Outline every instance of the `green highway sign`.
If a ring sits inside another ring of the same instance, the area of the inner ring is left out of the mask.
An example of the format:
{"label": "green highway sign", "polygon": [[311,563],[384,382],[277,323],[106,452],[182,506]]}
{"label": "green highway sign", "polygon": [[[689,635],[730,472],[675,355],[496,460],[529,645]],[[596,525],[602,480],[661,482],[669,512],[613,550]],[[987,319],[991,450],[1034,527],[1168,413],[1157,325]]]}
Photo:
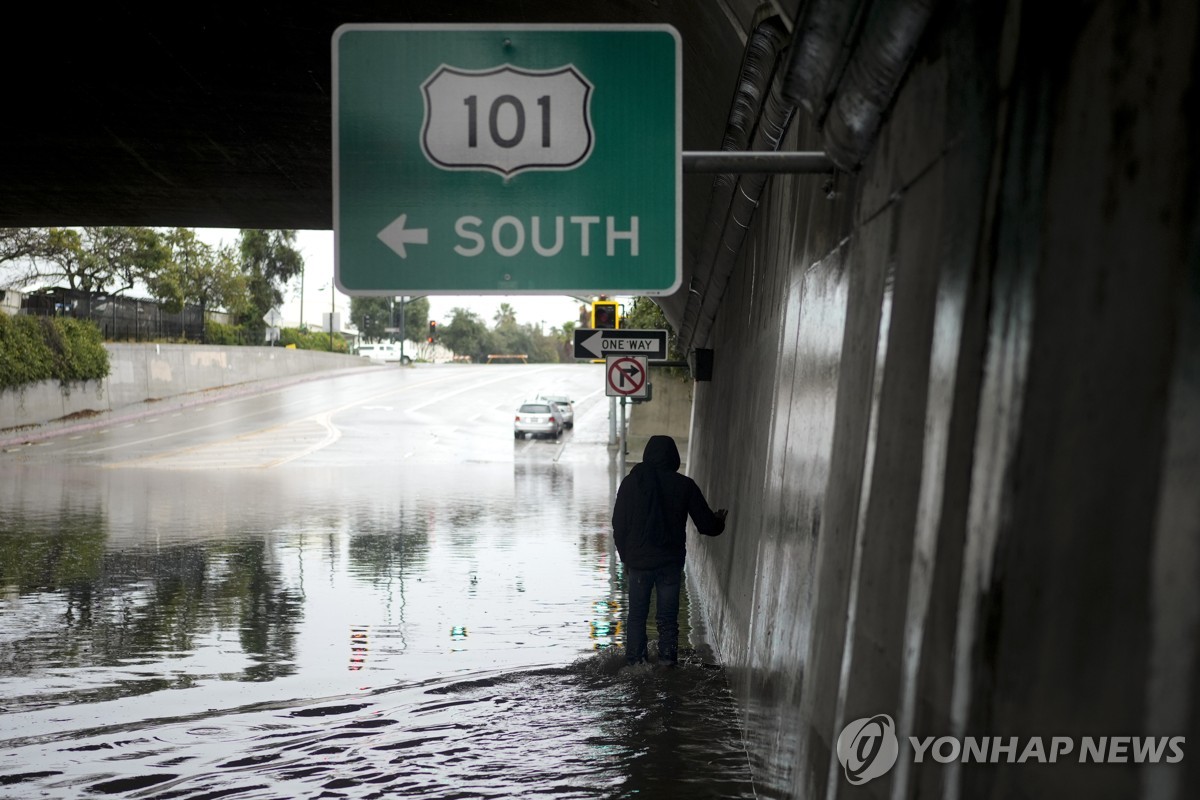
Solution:
{"label": "green highway sign", "polygon": [[681,281],[681,58],[678,32],[666,25],[448,25],[352,24],[339,27],[333,37],[333,152],[335,275],[339,289],[349,295],[468,294],[671,294]]}

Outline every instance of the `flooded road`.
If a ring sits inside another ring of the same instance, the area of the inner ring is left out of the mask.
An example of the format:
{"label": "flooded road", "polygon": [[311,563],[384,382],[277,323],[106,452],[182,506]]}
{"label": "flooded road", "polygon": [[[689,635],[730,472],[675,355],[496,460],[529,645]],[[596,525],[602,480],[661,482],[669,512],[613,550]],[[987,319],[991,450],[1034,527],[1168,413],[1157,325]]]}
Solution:
{"label": "flooded road", "polygon": [[[754,797],[737,716],[723,673],[702,643],[702,626],[681,609],[681,638],[691,648],[677,670],[622,669],[623,575],[612,548],[609,521],[617,482],[601,365],[420,367],[385,368],[301,383],[256,396],[201,398],[29,443],[5,443],[0,463],[0,797],[274,798],[341,797]],[[522,399],[539,391],[568,394],[576,400],[576,425],[559,439],[514,440],[511,419]]]}

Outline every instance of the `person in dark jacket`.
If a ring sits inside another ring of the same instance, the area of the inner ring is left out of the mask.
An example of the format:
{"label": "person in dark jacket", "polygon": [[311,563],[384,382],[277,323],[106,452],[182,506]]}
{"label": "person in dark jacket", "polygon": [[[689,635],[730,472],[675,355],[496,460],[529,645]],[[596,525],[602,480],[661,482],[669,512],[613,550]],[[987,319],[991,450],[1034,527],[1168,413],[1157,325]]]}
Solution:
{"label": "person in dark jacket", "polygon": [[612,521],[616,548],[625,567],[628,592],[625,650],[628,663],[636,664],[647,660],[646,624],[652,591],[656,593],[656,615],[659,662],[672,666],[677,660],[679,594],[686,554],[686,524],[689,516],[701,535],[716,536],[725,531],[726,509],[712,510],[695,482],[679,472],[680,458],[674,438],[657,434],[647,441],[641,462],[633,467],[618,489]]}

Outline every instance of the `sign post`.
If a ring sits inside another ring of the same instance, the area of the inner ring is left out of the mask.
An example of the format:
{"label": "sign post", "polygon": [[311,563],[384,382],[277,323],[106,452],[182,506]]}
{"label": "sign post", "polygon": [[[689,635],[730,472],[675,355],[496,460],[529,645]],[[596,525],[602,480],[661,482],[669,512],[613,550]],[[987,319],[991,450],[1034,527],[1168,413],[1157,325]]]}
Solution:
{"label": "sign post", "polygon": [[332,38],[335,276],[339,290],[351,296],[425,294],[671,294],[681,281],[681,50],[679,33],[667,25],[455,25],[350,24],[339,27]]}

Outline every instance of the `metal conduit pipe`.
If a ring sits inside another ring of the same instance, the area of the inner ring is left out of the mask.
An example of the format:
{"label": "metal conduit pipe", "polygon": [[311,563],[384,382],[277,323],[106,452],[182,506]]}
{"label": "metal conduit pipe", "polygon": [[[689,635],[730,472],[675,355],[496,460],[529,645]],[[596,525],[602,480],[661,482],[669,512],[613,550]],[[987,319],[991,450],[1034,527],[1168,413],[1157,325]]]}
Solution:
{"label": "metal conduit pipe", "polygon": [[[721,151],[745,151],[752,135],[788,34],[779,16],[771,16],[756,25],[745,48],[737,87],[728,117],[726,129],[721,146]],[[702,239],[686,292],[661,299],[659,304],[668,320],[677,331],[690,330],[698,317],[701,297],[712,273],[712,265],[737,180],[737,174],[720,174],[714,179],[703,227]]]}
{"label": "metal conduit pipe", "polygon": [[843,65],[848,56],[853,29],[866,1],[846,0],[810,0],[804,7],[801,18],[797,20],[791,46],[784,87],[784,97],[807,110],[815,122],[819,122],[826,113],[828,100],[833,94]]}
{"label": "metal conduit pipe", "polygon": [[789,53],[783,97],[807,109],[824,132],[826,153],[837,167],[846,171],[856,171],[871,150],[886,112],[893,99],[938,0],[810,0],[798,22]]}
{"label": "metal conduit pipe", "polygon": [[[695,326],[680,338],[688,352],[697,347],[707,347],[713,323],[746,234],[751,224],[762,193],[770,174],[762,172],[744,173],[739,178],[714,261],[710,278],[701,299],[700,311]],[[750,149],[757,152],[777,150],[795,113],[795,106],[782,95],[783,78],[781,70],[776,73]]]}
{"label": "metal conduit pipe", "polygon": [[936,0],[875,0],[869,8],[860,39],[842,78],[826,119],[826,137],[828,154],[835,164],[847,170],[856,169],[871,149],[881,124],[883,115],[890,106],[932,12]]}

